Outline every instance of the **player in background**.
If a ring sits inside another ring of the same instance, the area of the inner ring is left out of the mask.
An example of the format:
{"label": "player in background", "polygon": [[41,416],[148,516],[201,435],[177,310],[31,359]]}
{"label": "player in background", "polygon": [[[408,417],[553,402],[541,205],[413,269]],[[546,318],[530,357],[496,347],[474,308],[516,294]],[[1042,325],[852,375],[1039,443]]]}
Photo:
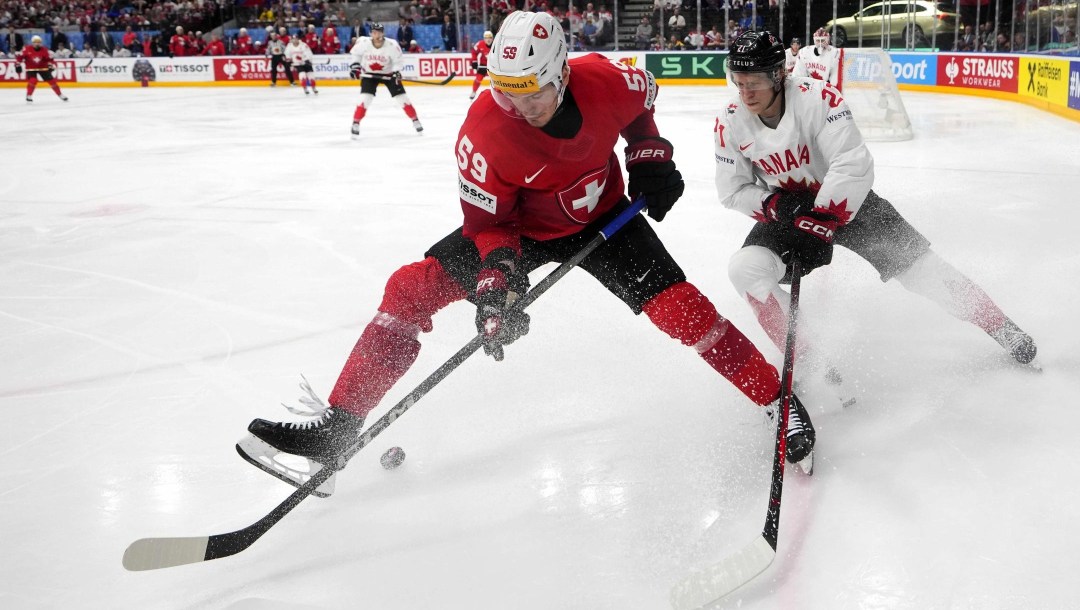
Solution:
{"label": "player in background", "polygon": [[798,55],[801,47],[801,40],[797,37],[793,37],[791,40],[790,47],[785,52],[785,69],[788,75],[792,74],[798,59]]}
{"label": "player in background", "polygon": [[314,73],[312,64],[313,54],[309,46],[298,37],[293,37],[290,43],[286,47],[286,55],[289,61],[295,70],[304,90],[305,95],[312,93],[318,94],[318,92],[314,78]]}
{"label": "player in background", "polygon": [[830,33],[822,27],[814,32],[813,38],[814,44],[810,47],[804,47],[798,53],[798,59],[791,73],[794,76],[808,76],[820,80],[824,80],[842,90],[842,50],[830,45]]}
{"label": "player in background", "polygon": [[[1034,341],[1006,316],[980,287],[940,257],[890,203],[872,191],[875,164],[840,92],[827,82],[807,77],[788,77],[785,70],[785,49],[769,31],[744,33],[732,44],[726,69],[740,91],[739,99],[729,104],[715,121],[715,183],[721,203],[758,221],[729,262],[729,276],[741,298],[746,299],[767,334],[783,352],[790,296],[780,285],[788,280],[791,258],[799,258],[807,271],[831,263],[834,243],[849,249],[876,268],[883,282],[895,278],[908,290],[924,296],[954,316],[981,328],[1021,363],[1028,363],[1037,355]],[[820,354],[814,355],[811,334],[800,331],[799,362],[804,364],[804,378],[828,371]]]}
{"label": "player in background", "polygon": [[253,42],[246,28],[240,28],[232,50],[232,54],[237,55],[251,55],[255,53]]}
{"label": "player in background", "polygon": [[[303,41],[309,48],[313,54],[317,54],[321,52],[321,41],[314,25],[309,24],[303,37]],[[300,38],[299,34],[296,38]],[[332,29],[328,26],[329,29]]]}
{"label": "player in background", "polygon": [[31,44],[24,47],[15,57],[16,64],[15,69],[17,74],[21,74],[24,63],[27,73],[26,102],[33,102],[32,96],[39,80],[46,82],[59,98],[65,102],[69,99],[62,93],[58,83],[53,74],[55,67],[53,53],[48,48],[43,46],[41,37],[35,34],[31,39]]}
{"label": "player in background", "polygon": [[472,87],[472,91],[469,98],[471,101],[476,97],[477,92],[483,81],[487,76],[488,70],[487,71],[488,56],[494,36],[491,31],[484,31],[482,39],[473,45],[471,52],[471,67],[477,72]]}
{"label": "player in background", "polygon": [[[455,143],[460,203],[465,223],[428,249],[423,260],[400,268],[391,275],[374,319],[367,325],[346,362],[319,420],[293,424],[254,420],[249,427],[262,456],[285,452],[322,463],[337,457],[360,432],[365,418],[415,361],[420,350],[419,334],[433,330],[433,315],[450,304],[467,299],[476,305],[475,324],[488,355],[502,361],[505,346],[529,332],[530,315],[510,307],[529,287],[528,273],[549,262],[563,262],[575,254],[611,219],[630,205],[626,194],[645,196],[649,216],[660,222],[684,192],[684,181],[674,162],[672,143],[661,137],[653,117],[657,85],[649,72],[593,54],[568,60],[563,29],[551,14],[515,11],[505,18],[495,39],[488,67],[492,85],[471,105]],[[636,314],[644,313],[659,330],[693,350],[702,360],[759,406],[777,403],[781,385],[776,371],[755,347],[686,277],[643,215],[637,215],[579,264]],[[799,401],[793,397],[786,459],[800,462],[811,455],[815,434]],[[621,136],[627,143],[624,153],[630,181],[625,184],[616,147]]]}
{"label": "player in background", "polygon": [[175,33],[171,38],[168,46],[171,57],[183,57],[190,54],[189,42],[182,26],[176,26]]}
{"label": "player in background", "polygon": [[265,50],[265,54],[271,59],[270,73],[271,81],[271,87],[276,87],[279,67],[281,68],[292,86],[296,85],[291,66],[286,51],[287,44],[281,40],[280,36],[269,27],[268,29],[269,34]]}
{"label": "player in background", "polygon": [[393,99],[404,111],[418,133],[422,132],[423,128],[402,84],[400,71],[403,65],[403,53],[397,41],[385,37],[383,24],[372,24],[370,36],[361,36],[351,50],[352,62],[350,66],[350,73],[353,78],[361,79],[361,91],[360,102],[355,108],[351,130],[352,138],[358,139],[360,122],[366,114],[372,103],[379,84],[383,84]]}

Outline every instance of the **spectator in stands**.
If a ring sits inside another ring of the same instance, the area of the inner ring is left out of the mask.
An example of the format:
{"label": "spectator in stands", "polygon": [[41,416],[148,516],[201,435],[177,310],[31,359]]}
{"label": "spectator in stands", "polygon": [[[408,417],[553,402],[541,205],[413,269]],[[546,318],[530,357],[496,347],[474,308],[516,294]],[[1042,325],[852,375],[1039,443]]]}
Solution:
{"label": "spectator in stands", "polygon": [[649,49],[654,31],[653,27],[648,16],[642,16],[640,21],[635,30],[635,47],[639,50],[645,50]]}
{"label": "spectator in stands", "polygon": [[687,49],[692,50],[703,50],[705,43],[705,38],[703,34],[694,29],[684,38],[684,44]]}
{"label": "spectator in stands", "polygon": [[415,39],[409,41],[410,42],[408,46],[405,50],[405,52],[410,53],[424,53],[424,49],[419,45]]}
{"label": "spectator in stands", "polygon": [[138,55],[142,54],[143,46],[142,42],[139,38],[130,25],[125,27],[125,31],[122,38],[122,46],[126,49],[133,55]]}
{"label": "spectator in stands", "polygon": [[328,26],[324,29],[320,46],[324,54],[337,54],[341,52],[341,42],[337,32],[336,28]]}
{"label": "spectator in stands", "polygon": [[742,12],[742,16],[737,24],[743,32],[752,30],[759,31],[764,29],[764,16],[758,11],[755,18],[753,3],[749,2],[743,5]]}
{"label": "spectator in stands", "polygon": [[72,57],[73,53],[72,53],[71,49],[68,48],[66,43],[61,42],[53,53],[56,58],[60,58],[64,59]]}
{"label": "spectator in stands", "polygon": [[443,18],[443,22],[441,28],[441,36],[443,43],[442,48],[446,51],[456,51],[458,47],[458,41],[457,28],[452,15],[449,13],[444,13]]}
{"label": "spectator in stands", "polygon": [[582,41],[584,48],[589,49],[596,46],[596,38],[598,30],[592,16],[586,16],[582,31]]}
{"label": "spectator in stands", "polygon": [[963,32],[957,41],[954,49],[961,52],[970,52],[976,50],[977,39],[973,31],[973,27],[969,25],[965,25],[963,28]]}
{"label": "spectator in stands", "polygon": [[685,46],[682,40],[674,33],[672,33],[669,38],[669,39],[665,48],[668,50],[684,50]]}
{"label": "spectator in stands", "polygon": [[724,39],[721,33],[719,32],[717,24],[714,23],[711,29],[705,33],[705,45],[706,49],[715,50],[724,48]]}
{"label": "spectator in stands", "polygon": [[72,46],[67,35],[62,31],[54,29],[53,34],[52,32],[51,48],[54,52],[58,51],[61,44],[70,52]]}
{"label": "spectator in stands", "polygon": [[[350,41],[364,36],[368,36],[369,29],[365,23],[363,23],[358,19],[354,19],[349,32]],[[352,48],[350,44],[350,48]]]}
{"label": "spectator in stands", "polygon": [[102,25],[92,39],[90,45],[94,50],[97,56],[106,57],[111,57],[115,49],[115,43],[111,35],[108,31],[106,26]]}
{"label": "spectator in stands", "polygon": [[401,49],[408,49],[410,42],[414,37],[413,29],[410,21],[405,18],[400,18],[397,36],[397,40]]}
{"label": "spectator in stands", "polygon": [[1007,53],[1011,51],[1010,43],[1007,35],[1003,33],[998,33],[996,37],[996,52],[1003,52]]}
{"label": "spectator in stands", "polygon": [[9,28],[3,38],[3,45],[0,51],[5,51],[13,56],[23,50],[26,45],[25,44],[23,35],[15,31],[15,28]]}
{"label": "spectator in stands", "polygon": [[[313,54],[319,54],[323,53],[321,42],[317,31],[315,25],[309,23],[306,27],[306,32],[302,35],[302,40],[309,48]],[[326,28],[329,30],[333,28]]]}
{"label": "spectator in stands", "polygon": [[674,36],[680,41],[680,46],[682,40],[687,34],[687,24],[685,18],[681,13],[681,8],[675,7],[667,23],[669,33]]}

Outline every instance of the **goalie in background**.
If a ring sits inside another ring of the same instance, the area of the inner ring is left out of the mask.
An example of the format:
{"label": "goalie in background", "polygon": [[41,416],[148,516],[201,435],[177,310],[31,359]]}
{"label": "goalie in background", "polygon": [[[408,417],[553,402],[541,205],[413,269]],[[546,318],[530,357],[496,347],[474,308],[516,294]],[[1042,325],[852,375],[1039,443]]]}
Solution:
{"label": "goalie in background", "polygon": [[354,140],[359,138],[360,123],[365,116],[372,103],[379,84],[384,85],[394,101],[400,106],[411,121],[417,133],[421,133],[423,128],[402,83],[401,72],[404,62],[402,50],[398,42],[385,37],[383,24],[371,24],[371,36],[360,36],[351,50],[352,62],[350,66],[350,76],[361,80],[361,92],[360,101],[354,111],[351,133]]}
{"label": "goalie in background", "polygon": [[484,31],[482,39],[473,45],[471,53],[471,67],[477,72],[472,86],[472,90],[469,99],[471,100],[475,99],[480,86],[487,77],[488,71],[487,67],[488,61],[488,56],[494,36],[491,31]]}
{"label": "goalie in background", "polygon": [[[726,68],[740,95],[719,115],[714,127],[715,183],[721,203],[758,221],[729,262],[729,276],[741,298],[746,299],[770,339],[783,351],[790,296],[781,286],[787,279],[792,258],[800,258],[806,271],[831,263],[834,243],[846,247],[874,266],[883,282],[895,278],[908,290],[924,296],[957,318],[969,322],[987,333],[1021,363],[1029,363],[1037,355],[1034,340],[1007,317],[981,288],[934,252],[928,240],[906,221],[893,206],[873,191],[874,161],[841,93],[828,82],[785,74],[785,48],[770,32],[746,32],[733,43]],[[803,376],[835,374],[812,349],[813,335],[800,329],[799,361],[805,363]]]}
{"label": "goalie in background", "polygon": [[842,51],[830,44],[830,33],[823,28],[818,28],[813,35],[813,45],[799,50],[795,64],[790,73],[794,76],[807,76],[828,82],[842,90],[841,70],[842,66]]}

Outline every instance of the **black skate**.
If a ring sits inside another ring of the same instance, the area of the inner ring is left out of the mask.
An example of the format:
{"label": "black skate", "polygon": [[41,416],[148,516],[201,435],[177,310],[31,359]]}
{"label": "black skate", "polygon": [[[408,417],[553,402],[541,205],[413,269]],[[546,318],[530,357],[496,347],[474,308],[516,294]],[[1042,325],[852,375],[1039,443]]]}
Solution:
{"label": "black skate", "polygon": [[[293,413],[319,415],[319,419],[300,422],[273,422],[257,418],[248,425],[249,435],[236,444],[236,450],[246,461],[277,478],[299,488],[327,464],[337,469],[344,468],[345,453],[362,431],[364,419],[348,412],[325,405],[314,393],[306,380],[300,386],[309,395],[301,398],[301,403],[309,410],[303,411],[287,407]],[[328,497],[334,490],[335,473],[312,494],[320,497]]]}
{"label": "black skate", "polygon": [[1012,320],[1006,318],[1005,323],[996,331],[989,333],[991,337],[1011,354],[1014,359],[1023,364],[1029,364],[1036,356],[1037,348],[1032,338],[1015,324]]}
{"label": "black skate", "polygon": [[[816,439],[816,434],[807,411],[796,395],[792,394],[789,409],[785,456],[787,462],[796,466],[806,474],[810,475],[813,471],[813,451]],[[766,415],[772,422],[780,403],[778,400],[766,407]]]}
{"label": "black skate", "polygon": [[412,123],[417,133],[422,133],[423,131],[423,127],[422,125],[418,119],[413,119]]}

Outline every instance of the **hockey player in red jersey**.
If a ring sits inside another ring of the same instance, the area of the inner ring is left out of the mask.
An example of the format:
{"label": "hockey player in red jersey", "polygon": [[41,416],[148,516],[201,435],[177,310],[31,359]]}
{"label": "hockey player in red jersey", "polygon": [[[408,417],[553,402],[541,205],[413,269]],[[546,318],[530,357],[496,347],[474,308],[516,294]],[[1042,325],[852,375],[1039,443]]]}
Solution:
{"label": "hockey player in red jersey", "polygon": [[171,57],[184,57],[192,54],[188,37],[184,35],[184,30],[182,26],[176,26],[175,33],[171,38],[168,46]]}
{"label": "hockey player in red jersey", "polygon": [[16,73],[22,72],[21,64],[25,64],[27,75],[26,102],[32,102],[32,96],[39,80],[46,82],[62,101],[68,101],[67,97],[62,93],[58,83],[53,74],[55,65],[52,52],[48,48],[43,46],[41,37],[36,35],[31,38],[31,44],[24,47],[21,52],[16,55]]}
{"label": "hockey player in red jersey", "polygon": [[[930,249],[929,241],[902,217],[893,205],[873,192],[874,163],[841,93],[827,81],[786,75],[784,48],[770,32],[747,32],[734,41],[728,60],[728,72],[739,92],[739,99],[728,105],[715,122],[715,181],[721,203],[758,221],[729,263],[729,275],[741,297],[746,298],[769,337],[783,350],[790,295],[780,287],[792,257],[800,258],[806,270],[830,264],[834,243],[848,248],[875,267],[883,282],[895,278],[907,289],[928,298],[953,315],[982,329],[1021,363],[1029,363],[1037,355],[1034,341],[1000,310],[981,288]],[[822,359],[813,357],[809,340],[799,347],[811,368]]]}
{"label": "hockey player in red jersey", "polygon": [[[660,136],[652,114],[657,87],[650,73],[594,54],[568,61],[563,30],[549,13],[517,12],[508,15],[495,38],[489,68],[493,88],[481,94],[468,112],[455,144],[460,200],[465,224],[429,248],[423,260],[403,267],[391,275],[375,318],[367,325],[341,373],[318,422],[291,424],[254,420],[248,428],[258,443],[241,443],[264,457],[283,451],[322,463],[338,456],[359,433],[366,416],[414,362],[420,350],[419,333],[432,331],[434,313],[465,298],[476,304],[475,324],[486,353],[502,361],[505,346],[529,332],[530,316],[510,306],[529,286],[528,273],[549,262],[564,262],[583,247],[611,219],[630,205],[626,193],[645,196],[648,215],[660,222],[685,190],[683,180],[672,158],[672,144]],[[644,313],[661,331],[687,346],[758,405],[776,404],[781,387],[776,371],[749,340],[690,282],[644,217],[639,214],[579,264],[636,314]],[[804,408],[793,398],[786,458],[798,462],[810,456],[815,436]],[[624,151],[630,182],[624,183],[619,157],[614,150],[621,136],[629,143]]]}
{"label": "hockey player in red jersey", "polygon": [[471,67],[477,72],[472,87],[472,91],[469,98],[471,100],[475,99],[478,90],[488,73],[487,64],[487,59],[494,37],[491,31],[485,31],[483,34],[483,39],[474,44],[471,53]]}

